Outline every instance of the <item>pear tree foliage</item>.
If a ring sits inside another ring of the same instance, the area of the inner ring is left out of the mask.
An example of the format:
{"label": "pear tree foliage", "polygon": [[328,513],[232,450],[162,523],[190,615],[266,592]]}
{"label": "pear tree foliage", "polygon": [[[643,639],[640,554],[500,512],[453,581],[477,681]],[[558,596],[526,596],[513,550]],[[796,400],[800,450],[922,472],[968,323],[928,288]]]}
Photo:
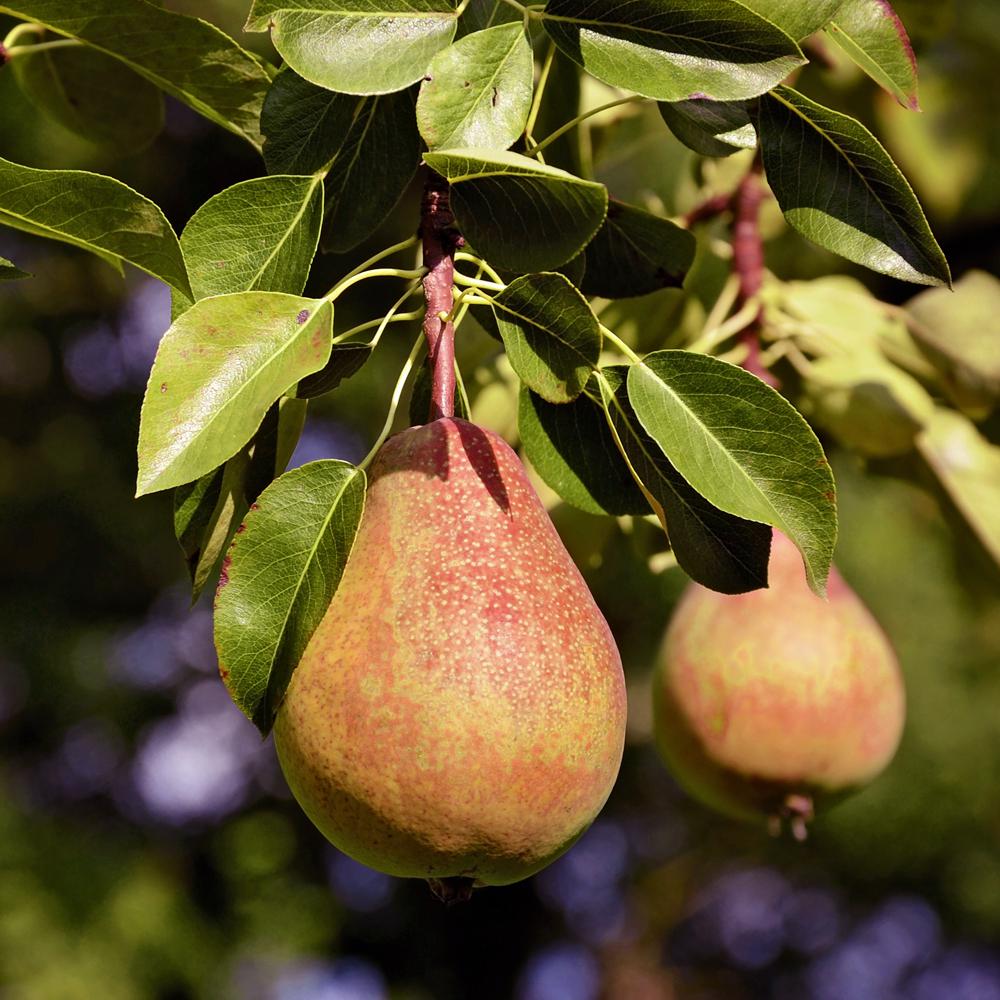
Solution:
{"label": "pear tree foliage", "polygon": [[[197,593],[217,579],[216,632],[221,664],[242,709],[266,733],[290,674],[338,585],[364,507],[365,467],[327,460],[285,471],[315,397],[334,394],[384,343],[405,336],[414,346],[397,386],[384,386],[388,431],[409,378],[414,422],[425,422],[430,388],[418,329],[427,263],[418,256],[423,221],[413,182],[443,191],[451,217],[447,253],[454,264],[452,308],[434,314],[457,329],[456,412],[476,417],[483,372],[513,372],[511,440],[559,500],[598,516],[645,518],[663,526],[663,547],[695,581],[730,594],[765,586],[771,528],[795,542],[814,591],[823,591],[837,535],[836,490],[820,439],[936,476],[988,553],[1000,562],[996,450],[976,428],[1000,398],[996,348],[986,351],[959,317],[1000,309],[998,283],[980,274],[951,287],[950,270],[911,188],[883,145],[861,122],[810,97],[802,71],[819,47],[855,64],[906,109],[918,108],[915,62],[904,27],[884,0],[833,0],[807,5],[779,0],[546,0],[252,0],[244,30],[269,33],[282,65],[271,65],[213,25],[143,0],[14,0],[0,9],[17,20],[0,57],[36,110],[122,154],[153,141],[166,93],[259,151],[260,175],[213,194],[177,235],[157,205],[116,178],[74,169],[41,170],[0,159],[0,224],[89,250],[117,269],[135,265],[170,286],[174,304],[141,408],[137,495],[172,490],[175,527]],[[798,238],[893,279],[932,287],[901,308],[879,302],[853,277],[791,282],[753,262],[761,206]],[[399,283],[380,312],[358,326],[340,322],[339,298],[375,274]],[[667,197],[651,171],[668,151],[684,157],[698,190],[685,201]],[[505,364],[464,371],[463,336],[492,336]],[[353,266],[388,216],[412,236]],[[303,295],[319,254],[331,255],[341,277],[323,295]],[[0,259],[0,280],[27,280],[15,262]]]}

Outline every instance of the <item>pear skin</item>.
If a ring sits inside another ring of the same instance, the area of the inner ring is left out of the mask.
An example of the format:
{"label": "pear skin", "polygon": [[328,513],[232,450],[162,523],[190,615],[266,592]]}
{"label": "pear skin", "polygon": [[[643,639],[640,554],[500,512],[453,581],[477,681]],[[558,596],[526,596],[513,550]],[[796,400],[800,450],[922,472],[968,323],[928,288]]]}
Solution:
{"label": "pear skin", "polygon": [[459,419],[443,418],[389,438],[371,466],[365,511],[340,586],[292,677],[275,723],[275,742],[286,779],[309,818],[336,847],[363,863],[393,875],[494,885],[522,880],[555,859],[581,835],[601,809],[615,781],[623,749],[626,703],[621,663],[611,632],[536,495],[516,455],[499,436]]}
{"label": "pear skin", "polygon": [[773,828],[787,818],[799,837],[817,802],[830,801],[875,777],[890,761],[900,740],[905,717],[905,693],[900,669],[891,645],[873,616],[835,570],[831,571],[826,602],[810,592],[798,551],[790,540],[776,531],[773,536],[768,588],[736,596],[722,595],[692,583],[679,601],[665,637],[653,683],[655,729],[659,750],[681,785],[696,798],[730,816],[751,820],[767,819]]}

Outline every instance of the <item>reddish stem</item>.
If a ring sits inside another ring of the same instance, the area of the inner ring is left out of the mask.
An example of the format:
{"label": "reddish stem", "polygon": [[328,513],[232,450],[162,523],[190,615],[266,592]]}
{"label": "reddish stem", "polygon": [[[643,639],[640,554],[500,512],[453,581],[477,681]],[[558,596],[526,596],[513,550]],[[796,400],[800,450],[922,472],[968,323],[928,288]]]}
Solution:
{"label": "reddish stem", "polygon": [[683,217],[688,228],[697,223],[710,220],[730,210],[732,206],[732,195],[722,194],[708,198],[697,205]]}
{"label": "reddish stem", "polygon": [[[764,197],[764,189],[760,179],[761,167],[758,156],[746,175],[741,181],[732,198],[733,220],[732,234],[733,270],[739,281],[737,303],[741,307],[757,295],[762,287],[764,267],[764,251],[759,225],[759,210]],[[760,362],[759,337],[763,310],[759,307],[756,315],[740,336],[749,353],[742,366],[770,385],[777,386],[777,380]]]}
{"label": "reddish stem", "polygon": [[427,309],[423,325],[432,377],[430,420],[453,416],[456,384],[454,361],[454,328],[452,323],[441,319],[440,314],[450,314],[453,304],[454,252],[464,242],[454,227],[454,217],[450,207],[448,183],[439,174],[429,172],[422,199],[420,232],[423,248],[423,262],[428,271],[423,280],[423,286]]}

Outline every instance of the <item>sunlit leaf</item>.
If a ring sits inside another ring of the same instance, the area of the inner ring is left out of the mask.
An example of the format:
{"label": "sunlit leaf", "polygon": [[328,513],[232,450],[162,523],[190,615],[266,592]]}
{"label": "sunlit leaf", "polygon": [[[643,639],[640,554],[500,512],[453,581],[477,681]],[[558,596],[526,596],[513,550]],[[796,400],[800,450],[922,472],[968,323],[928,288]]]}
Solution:
{"label": "sunlit leaf", "polygon": [[10,261],[0,256],[0,281],[12,280],[16,280],[32,276],[27,272],[23,271]]}
{"label": "sunlit leaf", "polygon": [[780,87],[760,99],[758,128],[763,162],[769,183],[788,222],[806,238],[852,261],[900,279],[923,284],[950,284],[950,272],[945,258],[908,183],[875,137],[856,120],[821,106],[789,88]]}
{"label": "sunlit leaf", "polygon": [[454,5],[447,0],[254,0],[245,31],[270,31],[272,42],[290,67],[302,77],[324,88],[348,94],[382,94],[398,91],[423,78],[434,55],[452,41],[458,23]]}
{"label": "sunlit leaf", "polygon": [[120,271],[122,262],[127,262],[162,280],[186,296],[190,296],[190,287],[177,237],[158,206],[121,182],[106,176],[75,170],[45,170],[26,167],[0,158],[0,224],[74,245],[96,254]]}
{"label": "sunlit leaf", "polygon": [[742,4],[776,25],[796,41],[802,40],[826,25],[837,13],[844,0],[741,0]]}
{"label": "sunlit leaf", "polygon": [[261,494],[234,541],[224,565],[215,607],[215,640],[221,674],[236,704],[266,734],[270,729],[286,687],[317,625],[323,618],[339,584],[351,550],[364,507],[365,472],[341,461],[326,460],[310,463],[283,475]]}
{"label": "sunlit leaf", "polygon": [[796,410],[772,388],[745,370],[710,356],[675,350],[654,352],[628,370],[628,398],[642,426],[683,478],[713,505],[736,516],[776,527],[793,540],[804,557],[809,584],[818,594],[824,591],[837,531],[835,486],[829,465],[814,433]]}
{"label": "sunlit leaf", "polygon": [[768,91],[805,60],[791,37],[746,7],[728,0],[673,0],[668,5],[651,0],[586,0],[549,0],[542,21],[547,32],[564,53],[601,81],[657,100],[677,101],[698,97],[725,100],[747,98]]}
{"label": "sunlit leaf", "polygon": [[272,292],[251,291],[212,297],[197,302],[176,320],[161,340],[145,396],[140,424],[138,496],[194,480],[220,465],[251,439],[272,403],[304,377],[322,368],[330,356],[332,332],[332,306],[327,302]]}
{"label": "sunlit leaf", "polygon": [[913,110],[919,110],[916,61],[911,44],[901,20],[886,0],[843,0],[834,20],[826,26],[826,34],[834,42],[877,83],[896,98],[903,106]]}

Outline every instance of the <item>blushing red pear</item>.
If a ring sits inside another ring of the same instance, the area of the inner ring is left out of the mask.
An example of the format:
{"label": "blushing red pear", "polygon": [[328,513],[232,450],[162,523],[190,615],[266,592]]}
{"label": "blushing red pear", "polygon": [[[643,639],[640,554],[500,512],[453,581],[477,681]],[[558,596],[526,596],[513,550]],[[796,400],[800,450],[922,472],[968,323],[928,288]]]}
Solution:
{"label": "blushing red pear", "polygon": [[275,738],[282,767],[293,792],[311,819],[334,845],[361,862],[394,875],[501,885],[527,877],[554,859],[578,838],[603,806],[617,775],[624,741],[625,693],[621,664],[610,630],[529,483],[517,456],[500,437],[463,420],[447,418],[404,431],[386,442],[371,467],[366,509],[339,588],[294,673],[276,721]]}
{"label": "blushing red pear", "polygon": [[773,827],[786,817],[799,837],[816,803],[834,798],[873,779],[888,764],[897,748],[906,715],[904,687],[897,659],[881,627],[835,569],[831,573],[826,602],[810,592],[799,553],[787,538],[775,531],[769,568],[769,588],[741,595],[721,595],[693,583],[681,599],[666,634],[654,680],[654,716],[658,747],[679,782],[695,797],[729,815],[750,820],[767,819]]}

